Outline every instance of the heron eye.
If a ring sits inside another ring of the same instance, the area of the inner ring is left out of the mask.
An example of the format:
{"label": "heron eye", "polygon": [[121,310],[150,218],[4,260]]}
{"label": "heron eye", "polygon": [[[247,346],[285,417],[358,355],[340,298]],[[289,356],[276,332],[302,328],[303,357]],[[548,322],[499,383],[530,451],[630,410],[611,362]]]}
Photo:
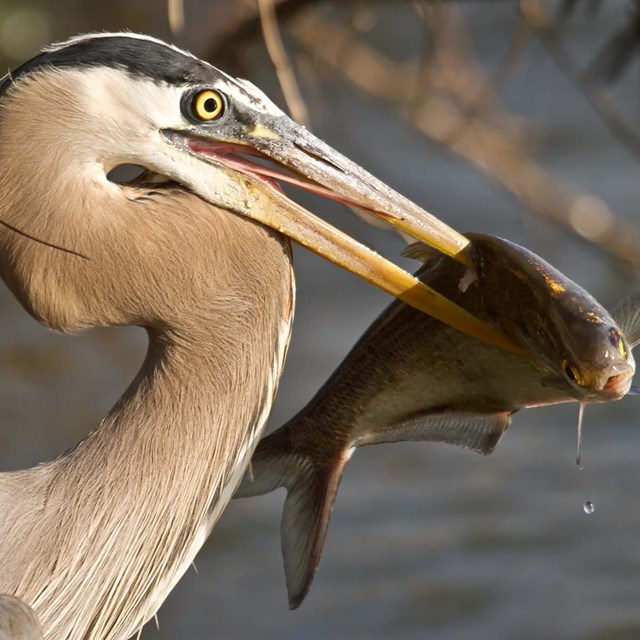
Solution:
{"label": "heron eye", "polygon": [[573,367],[564,359],[562,363],[563,370],[566,376],[570,381],[575,382],[579,384],[578,375],[577,370]]}
{"label": "heron eye", "polygon": [[221,116],[224,110],[224,100],[221,94],[215,90],[207,89],[198,92],[193,96],[191,104],[191,111],[193,116],[199,120],[204,121],[210,121]]}

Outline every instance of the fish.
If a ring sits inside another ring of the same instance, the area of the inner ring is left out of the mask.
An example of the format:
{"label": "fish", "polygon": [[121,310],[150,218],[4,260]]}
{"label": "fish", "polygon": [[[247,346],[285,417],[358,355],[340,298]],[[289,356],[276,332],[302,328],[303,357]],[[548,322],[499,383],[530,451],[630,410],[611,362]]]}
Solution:
{"label": "fish", "polygon": [[310,402],[286,424],[261,439],[253,455],[250,468],[234,496],[240,498],[261,495],[284,486],[287,492],[281,523],[281,542],[289,607],[296,609],[306,597],[320,559],[332,509],[344,468],[356,449],[367,445],[408,441],[444,442],[487,455],[492,452],[506,431],[514,413],[520,409],[572,401],[583,403],[619,400],[629,392],[636,365],[631,350],[640,342],[640,293],[628,297],[610,313],[587,292],[530,250],[504,239],[482,234],[468,234],[472,248],[472,266],[467,268],[418,242],[404,252],[423,263],[415,276],[478,317],[501,329],[522,348],[519,352],[505,351],[466,335],[396,300],[377,318]]}

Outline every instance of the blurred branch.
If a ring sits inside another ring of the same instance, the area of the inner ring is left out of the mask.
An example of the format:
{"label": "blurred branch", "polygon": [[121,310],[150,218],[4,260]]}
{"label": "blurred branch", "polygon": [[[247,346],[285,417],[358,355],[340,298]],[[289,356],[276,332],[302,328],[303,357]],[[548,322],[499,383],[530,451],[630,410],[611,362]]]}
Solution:
{"label": "blurred branch", "polygon": [[537,38],[562,72],[571,80],[574,85],[584,96],[610,131],[616,138],[636,159],[640,161],[640,135],[636,129],[626,123],[609,100],[605,91],[596,81],[593,72],[581,73],[563,46],[558,30],[548,16],[540,0],[520,0],[521,15],[526,25]]}
{"label": "blurred branch", "polygon": [[268,53],[273,64],[282,90],[284,98],[293,119],[307,127],[309,123],[308,111],[300,93],[296,78],[282,41],[278,27],[274,4],[273,0],[257,0],[264,40]]}
{"label": "blurred branch", "polygon": [[[325,18],[318,12],[309,10],[290,23],[291,33],[300,45],[344,81],[393,108],[428,139],[467,161],[519,199],[537,214],[562,225],[620,259],[640,268],[640,229],[616,215],[602,202],[594,197],[558,183],[530,157],[520,138],[504,125],[504,118],[500,118],[495,107],[472,118],[479,90],[487,84],[460,43],[461,35],[448,11],[446,24],[439,27],[440,48],[436,42],[434,60],[423,73],[429,80],[429,91],[420,102],[415,103],[415,92],[411,87],[416,75],[404,66],[394,63],[364,42],[357,39],[352,32]],[[460,132],[456,137],[450,137],[453,131]],[[450,33],[445,38],[443,29]]]}
{"label": "blurred branch", "polygon": [[629,17],[627,23],[614,33],[593,60],[588,69],[582,73],[586,76],[596,81],[612,83],[618,80],[630,66],[633,59],[638,57],[640,50],[640,4]]}
{"label": "blurred branch", "polygon": [[561,23],[566,22],[577,9],[586,7],[588,14],[593,18],[600,9],[603,3],[602,0],[563,0],[560,5],[558,12],[558,18]]}
{"label": "blurred branch", "polygon": [[178,35],[184,30],[185,22],[183,0],[167,0],[167,10],[169,29],[172,35]]}
{"label": "blurred branch", "polygon": [[469,107],[466,111],[464,120],[459,127],[450,133],[449,140],[451,142],[462,133],[467,124],[486,115],[492,109],[499,91],[519,62],[526,49],[530,39],[530,31],[520,24],[514,32],[507,51],[497,69],[484,85]]}
{"label": "blurred branch", "polygon": [[[206,20],[203,20],[200,29],[207,46],[204,57],[209,60],[218,62],[233,63],[237,57],[237,51],[246,43],[254,40],[261,32],[261,26],[260,13],[257,0],[233,0],[233,2],[217,2],[211,3]],[[281,23],[285,20],[307,10],[315,4],[321,4],[323,0],[270,0],[277,16]]]}
{"label": "blurred branch", "polygon": [[429,34],[431,42],[431,56],[423,62],[422,77],[417,83],[422,94],[427,86],[429,91],[437,90],[448,99],[452,99],[461,116],[457,121],[455,127],[443,140],[442,144],[449,147],[465,128],[478,120],[488,118],[501,128],[508,129],[510,134],[519,136],[521,127],[513,124],[515,119],[507,113],[498,110],[495,100],[500,88],[516,66],[525,50],[530,38],[529,30],[521,24],[516,29],[501,63],[491,78],[485,78],[481,68],[476,64],[468,31],[461,26],[461,14],[455,9],[445,8],[440,1],[432,2],[423,0],[415,4]]}

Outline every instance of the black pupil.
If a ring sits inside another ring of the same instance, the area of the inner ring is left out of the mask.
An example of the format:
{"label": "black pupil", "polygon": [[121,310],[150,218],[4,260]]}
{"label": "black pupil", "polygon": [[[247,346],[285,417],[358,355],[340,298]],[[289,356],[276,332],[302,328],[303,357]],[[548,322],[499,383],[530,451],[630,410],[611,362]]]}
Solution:
{"label": "black pupil", "polygon": [[216,99],[211,97],[205,100],[204,105],[204,109],[209,113],[213,113],[217,110],[218,104]]}
{"label": "black pupil", "polygon": [[571,366],[567,365],[566,367],[565,365],[565,372],[567,376],[571,381],[575,381],[575,375],[573,370]]}
{"label": "black pupil", "polygon": [[613,329],[609,329],[609,338],[611,343],[614,347],[618,348],[620,340],[621,340],[620,335],[617,330]]}

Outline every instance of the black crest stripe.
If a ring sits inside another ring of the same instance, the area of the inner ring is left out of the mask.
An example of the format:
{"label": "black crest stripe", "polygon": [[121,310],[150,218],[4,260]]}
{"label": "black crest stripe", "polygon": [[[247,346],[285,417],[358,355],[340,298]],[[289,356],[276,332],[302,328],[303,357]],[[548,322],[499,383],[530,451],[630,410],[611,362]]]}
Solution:
{"label": "black crest stripe", "polygon": [[0,95],[14,81],[20,77],[44,67],[75,67],[79,68],[97,66],[125,69],[132,74],[172,84],[179,84],[199,82],[206,83],[211,82],[218,77],[215,69],[197,59],[161,43],[141,38],[122,36],[102,36],[79,40],[55,50],[41,53],[11,72],[0,85]]}

